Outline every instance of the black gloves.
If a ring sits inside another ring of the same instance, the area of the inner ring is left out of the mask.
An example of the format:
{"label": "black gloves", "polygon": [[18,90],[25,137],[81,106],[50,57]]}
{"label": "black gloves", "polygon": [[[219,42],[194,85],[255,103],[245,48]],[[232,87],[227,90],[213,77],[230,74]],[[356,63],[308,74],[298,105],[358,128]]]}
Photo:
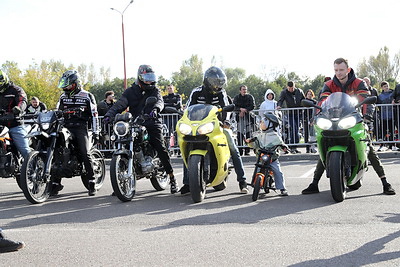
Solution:
{"label": "black gloves", "polygon": [[93,143],[95,144],[99,143],[99,134],[97,133],[93,133],[92,135]]}
{"label": "black gloves", "polygon": [[153,118],[155,119],[158,118],[158,114],[159,112],[157,108],[154,108],[150,113],[149,115]]}
{"label": "black gloves", "polygon": [[107,128],[108,126],[111,122],[111,118],[107,116],[108,117],[104,117],[103,120],[104,127]]}
{"label": "black gloves", "polygon": [[19,116],[22,112],[21,108],[17,106],[14,106],[12,109],[12,111],[15,116]]}

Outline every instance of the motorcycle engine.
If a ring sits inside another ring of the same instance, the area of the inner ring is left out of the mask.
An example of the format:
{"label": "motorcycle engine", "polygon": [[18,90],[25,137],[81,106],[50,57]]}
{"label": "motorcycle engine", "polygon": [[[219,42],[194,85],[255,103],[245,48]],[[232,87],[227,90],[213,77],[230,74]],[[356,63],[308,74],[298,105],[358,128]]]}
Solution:
{"label": "motorcycle engine", "polygon": [[141,164],[142,172],[145,173],[149,173],[153,171],[155,167],[155,165],[153,163],[153,159],[149,156],[145,156],[142,161]]}

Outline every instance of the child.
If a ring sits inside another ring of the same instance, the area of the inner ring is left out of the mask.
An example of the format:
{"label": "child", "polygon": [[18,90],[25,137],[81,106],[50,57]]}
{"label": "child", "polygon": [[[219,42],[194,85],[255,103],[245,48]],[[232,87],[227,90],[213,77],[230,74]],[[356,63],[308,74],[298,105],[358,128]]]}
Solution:
{"label": "child", "polygon": [[[289,148],[284,143],[277,130],[280,126],[280,122],[277,116],[273,113],[267,113],[264,114],[262,121],[260,123],[260,128],[261,132],[256,133],[251,139],[246,139],[246,143],[251,147],[255,149],[257,154],[259,154],[260,149],[268,149],[277,146],[285,151]],[[274,175],[276,188],[281,191],[280,196],[289,196],[285,186],[284,176],[281,170],[279,160],[279,149],[276,149],[274,155],[272,155],[272,161],[270,164],[271,169]]]}

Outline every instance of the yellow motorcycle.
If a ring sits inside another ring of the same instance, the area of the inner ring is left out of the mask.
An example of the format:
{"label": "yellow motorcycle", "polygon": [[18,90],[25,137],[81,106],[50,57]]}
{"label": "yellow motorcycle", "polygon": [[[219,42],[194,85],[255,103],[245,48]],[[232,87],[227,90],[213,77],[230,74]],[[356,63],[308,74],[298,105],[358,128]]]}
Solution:
{"label": "yellow motorcycle", "polygon": [[182,117],[178,122],[176,128],[178,136],[178,142],[184,163],[188,171],[189,185],[192,198],[195,203],[200,202],[204,199],[206,192],[206,187],[213,187],[217,191],[225,189],[226,185],[226,180],[229,173],[228,163],[230,158],[230,151],[228,145],[227,139],[224,133],[222,125],[218,117],[222,115],[222,112],[228,112],[233,110],[234,105],[225,106],[224,108],[217,108],[216,106],[205,104],[196,104],[186,109]]}

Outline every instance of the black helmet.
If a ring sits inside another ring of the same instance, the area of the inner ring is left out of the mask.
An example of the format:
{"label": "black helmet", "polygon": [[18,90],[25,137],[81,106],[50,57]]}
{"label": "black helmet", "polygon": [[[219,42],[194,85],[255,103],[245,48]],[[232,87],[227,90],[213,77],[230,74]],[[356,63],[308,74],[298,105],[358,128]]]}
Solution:
{"label": "black helmet", "polygon": [[9,83],[9,80],[5,72],[1,70],[0,71],[0,93],[3,93],[6,89]]}
{"label": "black helmet", "polygon": [[80,82],[79,75],[76,70],[69,70],[65,72],[64,72],[59,82],[58,87],[63,89],[65,93],[69,94],[69,95],[76,91],[75,90],[80,88]]}
{"label": "black helmet", "polygon": [[225,86],[227,82],[227,78],[223,70],[217,67],[213,66],[206,70],[204,77],[203,84],[207,89],[213,93],[217,93],[221,91]]}
{"label": "black helmet", "polygon": [[264,114],[264,121],[267,127],[267,131],[269,129],[274,129],[274,130],[282,124],[281,119],[278,114],[275,114],[275,112],[267,112],[265,113]]}
{"label": "black helmet", "polygon": [[141,88],[142,88],[145,90],[151,90],[155,88],[155,85],[157,81],[157,78],[151,66],[149,65],[140,65],[138,69],[137,81]]}

